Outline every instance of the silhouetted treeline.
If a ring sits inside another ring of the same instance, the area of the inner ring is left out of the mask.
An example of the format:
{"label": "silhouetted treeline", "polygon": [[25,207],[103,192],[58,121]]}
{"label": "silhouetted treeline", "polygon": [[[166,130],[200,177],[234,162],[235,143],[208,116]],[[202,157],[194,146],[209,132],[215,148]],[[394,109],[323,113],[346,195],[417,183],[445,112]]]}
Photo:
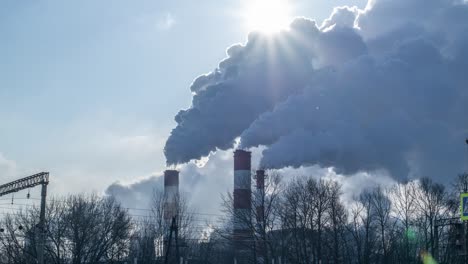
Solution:
{"label": "silhouetted treeline", "polygon": [[[463,225],[459,224],[459,194],[468,190],[468,174],[459,175],[452,186],[445,186],[430,179],[426,178],[395,184],[391,186],[375,186],[354,195],[353,200],[343,200],[342,188],[336,180],[317,179],[312,176],[297,177],[286,183],[281,183],[278,176],[273,173],[267,180],[265,190],[260,193],[252,191],[252,212],[239,215],[233,210],[233,198],[231,194],[225,195],[223,207],[228,218],[237,219],[245,222],[245,226],[249,226],[252,236],[241,239],[245,247],[237,252],[230,252],[234,255],[242,255],[243,261],[250,263],[311,263],[315,264],[338,263],[360,264],[421,263],[422,256],[438,259],[439,263],[465,263]],[[208,242],[216,244],[224,241],[226,248],[236,243],[230,234],[231,229],[227,226],[216,231],[222,239]],[[436,233],[435,226],[437,220],[455,218],[450,220],[452,225],[440,226]],[[261,202],[266,208],[260,221],[256,217],[259,213],[256,209]],[[219,263],[214,260],[209,263]]]}
{"label": "silhouetted treeline", "polygon": [[[172,246],[168,252],[163,246],[164,238],[169,233],[170,223],[164,220],[166,198],[162,191],[154,191],[151,209],[142,211],[141,214],[130,214],[128,208],[124,208],[113,197],[101,197],[94,195],[74,195],[60,199],[53,199],[48,201],[46,211],[46,225],[45,264],[65,264],[132,263],[162,263],[166,251],[170,254],[169,263],[174,263],[176,256]],[[37,227],[39,218],[39,207],[32,206],[4,216],[0,221],[0,264],[29,264],[36,263],[39,231]],[[185,198],[176,197],[177,224],[179,252],[181,257],[186,257],[197,239],[193,239],[195,231],[191,226],[193,214],[190,212]]]}
{"label": "silhouetted treeline", "polygon": [[[464,263],[463,226],[458,224],[456,219],[451,220],[452,225],[441,226],[436,230],[435,226],[440,220],[459,217],[459,193],[468,191],[468,174],[460,175],[451,186],[445,186],[430,179],[424,178],[388,186],[375,186],[354,195],[353,199],[344,200],[342,186],[336,181],[329,179],[318,179],[312,176],[302,176],[283,182],[277,173],[269,171],[263,191],[252,188],[252,209],[237,216],[233,206],[233,197],[231,193],[225,195],[217,225],[213,226],[200,220],[200,214],[191,209],[187,198],[178,197],[177,220],[177,235],[178,253],[173,239],[171,248],[166,246],[171,224],[164,220],[165,200],[163,192],[155,190],[151,209],[140,216],[132,215],[111,197],[76,195],[49,201],[47,206],[46,263],[68,264],[101,263],[165,263],[165,255],[169,254],[168,263],[180,263],[180,258],[186,263],[220,263],[233,264],[236,257],[237,263],[360,264],[421,263],[421,256],[438,258],[438,263]],[[28,208],[6,216],[0,222],[0,228],[4,229],[0,236],[0,263],[35,263],[36,253],[36,229],[40,211],[35,207]],[[235,240],[232,235],[232,219],[240,221],[248,228],[251,235]],[[240,243],[242,247],[233,247]]]}
{"label": "silhouetted treeline", "polygon": [[[102,198],[95,195],[76,195],[61,199],[52,200],[48,202],[46,213],[46,224],[45,263],[70,263],[74,264],[89,263],[97,263],[103,261],[123,260],[128,254],[129,235],[132,225],[132,220],[126,211],[113,199],[108,197]],[[4,229],[0,236],[0,263],[18,264],[29,263],[36,263],[39,211],[39,207],[27,207],[29,208],[4,217],[0,223],[0,228]]]}

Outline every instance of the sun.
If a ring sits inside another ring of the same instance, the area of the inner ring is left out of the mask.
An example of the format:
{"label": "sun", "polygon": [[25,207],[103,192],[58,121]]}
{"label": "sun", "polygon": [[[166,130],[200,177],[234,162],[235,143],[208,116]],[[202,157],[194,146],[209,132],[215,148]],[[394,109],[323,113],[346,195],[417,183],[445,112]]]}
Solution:
{"label": "sun", "polygon": [[283,29],[287,28],[290,22],[291,18],[290,14],[291,12],[291,7],[287,0],[245,0],[244,5],[243,14],[245,23],[248,30],[252,30],[259,31],[266,33],[273,33],[278,32]]}

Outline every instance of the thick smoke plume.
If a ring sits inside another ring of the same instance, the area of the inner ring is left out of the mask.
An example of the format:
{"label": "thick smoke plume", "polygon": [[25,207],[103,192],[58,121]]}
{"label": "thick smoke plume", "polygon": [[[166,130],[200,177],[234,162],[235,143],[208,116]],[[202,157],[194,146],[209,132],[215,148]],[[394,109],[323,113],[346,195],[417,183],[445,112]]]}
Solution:
{"label": "thick smoke plume", "polygon": [[178,112],[176,119],[177,125],[164,146],[168,164],[183,163],[209,155],[213,151],[232,148],[236,138],[241,137],[241,148],[265,146],[261,165],[268,168],[299,167],[305,165],[315,165],[334,168],[338,173],[351,174],[363,171],[387,170],[393,177],[400,178],[423,176],[446,178],[455,174],[463,168],[464,152],[464,139],[468,134],[468,5],[464,2],[441,0],[371,0],[363,11],[353,6],[336,8],[328,19],[319,25],[315,21],[304,18],[295,19],[287,30],[272,36],[252,32],[244,45],[234,45],[227,50],[228,57],[211,73],[198,77],[190,87],[194,95],[191,108]]}

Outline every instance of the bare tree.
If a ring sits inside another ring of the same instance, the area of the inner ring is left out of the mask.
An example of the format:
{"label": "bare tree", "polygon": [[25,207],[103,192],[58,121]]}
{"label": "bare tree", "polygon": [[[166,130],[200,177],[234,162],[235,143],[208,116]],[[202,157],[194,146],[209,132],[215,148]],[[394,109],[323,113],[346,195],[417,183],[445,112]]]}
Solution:
{"label": "bare tree", "polygon": [[19,212],[21,213],[10,215],[6,215],[0,225],[3,231],[0,235],[0,242],[2,246],[4,259],[2,259],[3,263],[14,264],[19,264],[26,263],[28,259],[31,259],[31,255],[36,252],[30,251],[31,247],[26,247],[27,241],[26,234],[19,217],[24,212]]}
{"label": "bare tree", "polygon": [[364,228],[366,221],[363,221],[363,219],[368,219],[368,217],[363,218],[363,216],[366,212],[364,204],[360,203],[361,202],[356,202],[352,207],[350,211],[350,223],[346,226],[347,232],[351,235],[353,244],[351,243],[349,251],[353,253],[350,255],[358,261],[356,262],[362,264],[366,263],[364,254],[365,248],[364,250],[365,245],[364,240],[367,233],[363,232],[367,229]]}
{"label": "bare tree", "polygon": [[346,232],[347,213],[340,199],[341,191],[341,187],[337,182],[330,180],[315,180],[312,176],[296,178],[288,184],[283,196],[283,200],[281,209],[282,213],[282,228],[286,230],[287,243],[289,244],[289,253],[288,257],[291,262],[298,263],[321,263],[326,259],[331,262],[335,263],[339,263],[343,261],[344,251],[344,244],[340,242],[346,239]]}
{"label": "bare tree", "polygon": [[468,173],[466,172],[458,175],[454,182],[452,186],[453,187],[455,191],[455,195],[453,196],[457,196],[461,193],[465,193],[468,192]]}
{"label": "bare tree", "polygon": [[[78,264],[105,261],[109,262],[125,258],[128,251],[128,239],[131,226],[131,219],[127,212],[111,197],[99,197],[95,195],[75,195],[62,199],[54,199],[48,202],[46,220],[46,251],[45,258],[47,263],[70,263]],[[28,207],[27,209],[5,218],[1,225],[6,227],[7,232],[0,236],[1,243],[7,249],[8,257],[8,263],[34,263],[36,259],[36,249],[37,225],[39,217],[39,209],[35,207]]]}
{"label": "bare tree", "polygon": [[250,252],[245,261],[255,262],[257,258],[262,259],[266,263],[277,257],[280,250],[280,245],[272,242],[281,239],[281,235],[272,231],[278,229],[281,223],[280,218],[280,196],[282,191],[281,178],[279,174],[273,171],[268,171],[265,176],[263,188],[258,189],[254,187],[255,191],[251,192],[250,203],[249,210],[234,210],[234,197],[232,193],[228,193],[222,196],[222,209],[225,214],[227,219],[232,219],[232,225],[236,224],[245,228],[250,235],[248,237],[236,238],[232,237],[232,228],[223,228],[216,230],[216,233],[222,237],[229,240],[233,246],[236,244],[242,248]]}
{"label": "bare tree", "polygon": [[272,259],[276,258],[277,252],[277,244],[272,242],[279,238],[277,234],[270,232],[278,228],[279,222],[279,208],[281,189],[281,179],[279,174],[274,172],[270,172],[265,176],[264,181],[263,188],[257,188],[254,192],[252,200],[252,217],[255,221],[253,226],[254,239],[256,243],[255,247],[259,254],[263,259],[264,262],[268,263]]}
{"label": "bare tree", "polygon": [[172,215],[176,218],[176,222],[178,230],[178,234],[177,238],[179,243],[179,250],[182,256],[187,257],[191,250],[200,232],[195,227],[194,217],[195,211],[189,207],[188,199],[182,195],[177,195],[171,203],[171,208],[168,208],[168,198],[162,189],[154,189],[152,196],[151,209],[149,215],[140,222],[132,236],[131,241],[131,257],[137,259],[139,263],[153,263],[157,257],[161,257],[168,253],[171,257],[171,261],[175,261],[175,245],[171,244],[171,252],[167,252],[167,245],[168,241],[165,241],[169,235],[171,228],[172,218],[168,218],[168,214]]}
{"label": "bare tree", "polygon": [[414,192],[417,210],[419,214],[418,221],[418,225],[420,230],[423,234],[424,243],[423,248],[428,250],[433,254],[435,249],[434,236],[435,238],[434,229],[434,223],[436,219],[446,215],[448,211],[445,187],[441,184],[435,183],[429,178],[420,179],[415,192]]}
{"label": "bare tree", "polygon": [[109,259],[109,253],[117,246],[120,240],[127,240],[130,233],[131,223],[131,219],[126,211],[112,198],[108,197],[104,198],[100,198],[95,195],[86,196],[82,195],[75,195],[69,197],[66,201],[68,211],[66,216],[67,230],[68,250],[71,254],[72,264],[79,264],[89,262],[96,262]]}
{"label": "bare tree", "polygon": [[137,260],[137,263],[145,264],[149,264],[154,262],[156,258],[156,254],[155,250],[160,245],[156,244],[159,242],[156,237],[155,228],[154,222],[152,217],[148,216],[141,219],[138,224],[134,226],[134,231],[130,238],[130,251],[129,256],[131,261]]}
{"label": "bare tree", "polygon": [[294,263],[310,263],[312,257],[311,246],[310,248],[312,237],[313,217],[314,213],[313,206],[311,202],[311,196],[308,190],[309,190],[312,185],[317,183],[313,180],[309,182],[310,179],[303,177],[297,177],[290,182],[285,190],[281,209],[282,227],[284,230],[285,243],[289,244],[288,259]]}
{"label": "bare tree", "polygon": [[342,241],[346,242],[345,234],[344,233],[347,222],[347,213],[344,206],[340,201],[341,191],[341,186],[338,182],[332,181],[329,186],[329,195],[330,199],[328,211],[330,225],[331,229],[332,237],[332,246],[331,251],[333,255],[333,263],[343,263],[344,247]]}
{"label": "bare tree", "polygon": [[[195,210],[190,208],[187,197],[180,194],[174,197],[175,211],[172,213],[176,216],[176,220],[178,227],[179,231],[179,237],[182,239],[190,239],[194,237],[195,233],[193,228],[194,222],[194,216]],[[167,198],[162,190],[157,189],[153,191],[153,196],[151,206],[151,217],[154,224],[155,231],[156,237],[161,237],[168,234],[170,230],[171,221],[165,221],[165,214],[168,208],[166,208],[167,204]]]}
{"label": "bare tree", "polygon": [[[46,258],[52,263],[60,264],[62,263],[66,263],[67,236],[67,224],[66,220],[67,216],[67,209],[66,204],[61,200],[55,199],[48,201],[46,213],[47,211],[46,220],[47,218],[46,233],[47,241],[50,242],[45,244],[46,254]],[[34,210],[37,215],[40,213]]]}
{"label": "bare tree", "polygon": [[402,246],[403,250],[403,263],[411,263],[414,257],[410,257],[416,255],[415,248],[411,246],[410,241],[411,243],[415,234],[412,227],[414,223],[415,216],[415,197],[414,193],[416,190],[416,183],[412,181],[411,182],[394,184],[396,185],[391,189],[391,194],[393,207],[392,207],[395,214],[398,218],[400,222],[402,227],[399,232],[400,237],[403,237],[404,243]]}
{"label": "bare tree", "polygon": [[365,191],[359,196],[359,201],[362,206],[362,210],[360,216],[360,221],[362,224],[362,232],[364,233],[363,250],[363,258],[361,263],[366,264],[370,264],[374,254],[374,247],[375,235],[374,231],[375,215],[373,212],[372,199],[372,193],[369,191]]}
{"label": "bare tree", "polygon": [[376,222],[380,232],[380,240],[382,252],[381,258],[381,262],[386,264],[391,259],[388,253],[389,249],[388,242],[387,242],[389,234],[388,233],[392,232],[393,227],[393,223],[391,223],[391,219],[390,215],[392,208],[392,204],[388,196],[388,190],[377,187],[372,191],[371,195],[372,211],[374,215]]}
{"label": "bare tree", "polygon": [[[2,226],[6,227],[8,236],[3,236],[3,239],[7,239],[8,246],[11,252],[12,247],[18,248],[15,254],[9,258],[19,258],[23,259],[27,262],[35,262],[37,255],[37,230],[37,226],[39,218],[39,207],[32,206],[6,217]],[[48,263],[65,263],[64,249],[65,241],[65,231],[64,224],[66,211],[63,201],[53,199],[47,204],[46,215],[46,233],[47,243],[45,245],[46,252],[45,257]]]}
{"label": "bare tree", "polygon": [[317,232],[316,241],[315,239],[316,255],[315,253],[317,263],[321,263],[323,258],[322,249],[322,235],[325,224],[325,220],[326,214],[331,202],[330,189],[332,185],[332,181],[322,180],[324,179],[319,180],[317,184],[309,184],[313,181],[312,179],[308,181],[308,188],[312,198],[310,202],[313,204],[315,213],[315,224]]}

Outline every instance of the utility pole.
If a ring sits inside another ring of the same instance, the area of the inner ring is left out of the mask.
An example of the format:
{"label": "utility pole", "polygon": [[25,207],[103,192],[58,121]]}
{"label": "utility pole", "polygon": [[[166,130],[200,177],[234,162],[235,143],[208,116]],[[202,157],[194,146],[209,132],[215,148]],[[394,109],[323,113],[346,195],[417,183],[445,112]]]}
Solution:
{"label": "utility pole", "polygon": [[173,217],[173,221],[175,237],[176,254],[176,264],[179,262],[180,262],[180,256],[178,240],[178,228],[176,220],[176,217]]}
{"label": "utility pole", "polygon": [[180,260],[179,248],[178,241],[178,227],[176,221],[176,217],[175,215],[172,219],[172,222],[170,227],[170,231],[168,239],[168,243],[166,252],[165,257],[165,264],[168,264],[169,257],[171,248],[172,238],[172,234],[174,231],[175,239],[176,255],[176,259],[175,263],[177,264]]}
{"label": "utility pole", "polygon": [[40,213],[39,232],[38,255],[38,264],[44,264],[44,258],[45,238],[45,216],[47,189],[48,182],[42,184],[41,193],[41,208]]}
{"label": "utility pole", "polygon": [[49,172],[42,172],[12,182],[0,185],[0,196],[8,194],[13,193],[40,185],[42,186],[41,195],[41,205],[40,218],[38,227],[39,235],[38,233],[37,256],[37,264],[44,264],[44,257],[45,235],[45,216],[46,204],[47,186],[49,182]]}

